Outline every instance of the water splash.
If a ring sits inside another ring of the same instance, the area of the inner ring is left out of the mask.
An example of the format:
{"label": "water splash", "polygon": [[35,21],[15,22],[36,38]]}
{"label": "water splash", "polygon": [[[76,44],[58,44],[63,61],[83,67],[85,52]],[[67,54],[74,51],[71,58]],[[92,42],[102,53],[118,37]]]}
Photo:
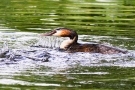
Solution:
{"label": "water splash", "polygon": [[[79,65],[80,66],[89,66],[87,67],[94,66],[118,66],[131,67],[135,67],[135,51],[129,49],[127,54],[121,54],[123,53],[108,55],[96,53],[90,53],[78,52],[74,53],[62,52],[57,49],[60,45],[63,40],[67,39],[67,38],[49,37],[40,37],[39,35],[35,35],[35,33],[32,37],[30,33],[30,37],[29,34],[26,40],[26,35],[21,35],[23,36],[16,34],[19,36],[16,36],[14,40],[14,44],[13,45],[17,48],[11,48],[8,43],[7,41],[3,42],[3,46],[0,50],[1,59],[0,57],[1,64],[0,65],[9,64],[17,64],[16,66],[20,67],[21,69],[22,67],[25,68],[22,66],[28,67],[33,66],[31,67],[36,68],[37,65],[40,66],[50,67],[54,69],[54,70],[65,69],[75,67]],[[87,37],[85,34],[84,38],[81,35],[80,37],[83,41],[83,39]],[[30,45],[34,44],[32,43],[36,43],[32,46],[38,46],[36,47],[31,47]],[[18,49],[18,45],[23,45],[21,46]],[[25,37],[25,40],[21,40],[24,39]],[[7,51],[4,53],[2,52]],[[104,39],[106,38],[104,37],[103,37]],[[80,42],[82,41],[80,40],[79,40]],[[38,38],[36,37],[39,36]],[[1,56],[4,55],[3,57]],[[100,37],[99,39],[101,39]],[[92,39],[92,36],[91,37]],[[19,39],[16,39],[17,38]],[[97,41],[97,38],[96,39]],[[25,46],[27,47],[24,47]]]}
{"label": "water splash", "polygon": [[40,46],[48,48],[54,48],[52,49],[58,48],[59,48],[59,47],[63,40],[66,40],[68,38],[63,38],[62,36],[62,38],[51,36],[53,37],[39,37],[38,42],[34,45],[36,46]]}

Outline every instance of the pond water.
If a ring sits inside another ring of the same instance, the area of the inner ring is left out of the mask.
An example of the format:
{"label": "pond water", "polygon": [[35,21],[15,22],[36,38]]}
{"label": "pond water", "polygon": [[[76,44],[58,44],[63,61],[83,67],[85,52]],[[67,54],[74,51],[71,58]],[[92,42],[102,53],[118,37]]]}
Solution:
{"label": "pond water", "polygon": [[[108,89],[117,90],[125,90],[129,89],[131,90],[135,88],[135,51],[135,17],[135,0],[79,0],[81,1],[75,0],[26,0],[6,0],[2,1],[2,0],[0,2],[0,89],[3,90],[61,90],[81,90],[85,89],[88,90],[103,90]],[[116,47],[129,52],[126,54],[121,54],[123,53],[108,55],[109,54],[90,53],[86,53],[80,52],[74,53],[62,52],[58,50],[58,48],[61,42],[67,38],[49,37],[41,37],[40,34],[52,30],[58,27],[63,27],[70,28],[77,31],[79,35],[79,43],[98,43]]]}

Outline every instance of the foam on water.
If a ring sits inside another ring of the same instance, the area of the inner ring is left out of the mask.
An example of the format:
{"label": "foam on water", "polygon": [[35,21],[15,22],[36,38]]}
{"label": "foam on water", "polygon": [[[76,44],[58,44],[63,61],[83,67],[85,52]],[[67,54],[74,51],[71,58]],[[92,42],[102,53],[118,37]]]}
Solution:
{"label": "foam on water", "polygon": [[[40,82],[42,83],[34,82],[30,82],[26,80],[22,80],[14,78],[14,76],[28,76],[32,75],[45,76],[52,76],[57,74],[62,75],[81,75],[79,74],[85,75],[89,75],[93,74],[100,75],[111,74],[108,72],[97,71],[93,72],[70,72],[69,68],[74,69],[72,68],[83,67],[89,67],[94,66],[98,67],[103,66],[110,66],[131,67],[135,67],[135,51],[133,50],[128,50],[127,54],[118,53],[120,54],[115,54],[107,55],[109,54],[89,53],[80,52],[72,53],[59,51],[58,48],[61,42],[67,38],[46,37],[39,37],[41,36],[37,34],[21,33],[7,33],[0,36],[1,43],[0,56],[0,76],[1,74],[0,84],[9,85],[17,84],[22,85],[33,86],[51,86],[58,87],[61,85],[59,84],[48,83]],[[91,36],[85,36],[80,36],[80,39],[91,37],[94,41],[101,41],[99,39],[105,38],[108,38],[106,37],[101,37],[99,38]],[[87,81],[82,81],[78,83],[91,83],[94,81],[85,82]],[[76,77],[66,77],[69,79],[73,79]],[[80,40],[79,42],[85,43]],[[44,69],[42,71],[41,67],[42,68]],[[72,85],[69,86],[72,87]]]}
{"label": "foam on water", "polygon": [[[36,68],[38,66],[43,66],[50,67],[54,70],[65,69],[69,68],[73,68],[79,65],[80,66],[112,66],[131,67],[135,67],[135,51],[130,50],[129,49],[127,54],[121,54],[123,53],[115,54],[107,55],[109,54],[90,53],[78,52],[74,53],[62,52],[57,49],[58,48],[60,44],[65,38],[47,37],[42,38],[38,35],[33,34],[25,35],[17,34],[14,38],[14,42],[13,46],[17,48],[12,48],[12,46],[8,46],[7,42],[5,41],[2,48],[1,49],[1,53],[7,51],[5,56],[4,56],[0,58],[1,64],[0,62],[1,67],[8,64],[9,65],[10,63],[11,70],[14,67],[16,67],[21,70],[26,69]],[[9,37],[11,38],[6,41],[10,40],[10,42],[13,38]],[[33,47],[29,46],[31,45],[35,46]],[[6,35],[9,36],[9,35],[10,34]],[[12,36],[11,33],[10,35]],[[27,35],[27,40],[26,38]],[[105,38],[104,36],[103,38]],[[20,40],[21,38],[21,42]],[[38,37],[40,38],[37,38]],[[22,46],[19,46],[20,45]],[[43,47],[40,47],[41,46]]]}
{"label": "foam on water", "polygon": [[[50,68],[57,69],[63,69],[75,67],[78,65],[83,66],[114,66],[131,67],[135,67],[135,60],[134,62],[135,56],[133,51],[126,54],[121,54],[123,53],[118,54],[108,55],[108,54],[90,53],[79,52],[75,53],[61,52],[56,49],[40,48],[32,48],[29,50],[15,50],[15,49],[9,52],[9,57],[7,59],[3,60],[3,64],[10,64],[15,63],[19,64],[19,67],[25,67],[23,66],[29,67],[27,66],[33,67],[38,65],[52,67]],[[17,64],[16,66],[18,66]]]}

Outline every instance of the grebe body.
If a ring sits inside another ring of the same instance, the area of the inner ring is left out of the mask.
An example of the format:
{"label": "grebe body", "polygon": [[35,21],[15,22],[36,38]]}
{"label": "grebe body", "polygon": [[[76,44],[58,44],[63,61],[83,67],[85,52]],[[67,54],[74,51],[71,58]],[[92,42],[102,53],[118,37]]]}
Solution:
{"label": "grebe body", "polygon": [[60,49],[65,50],[71,52],[86,52],[95,53],[110,54],[125,53],[128,51],[125,51],[118,49],[114,47],[107,46],[99,44],[81,44],[77,42],[78,40],[78,33],[77,35],[76,31],[70,29],[64,28],[58,28],[56,29],[55,29],[50,32],[49,32],[41,35],[44,36],[50,36],[65,37],[69,37],[69,40],[66,40],[61,43],[60,48]]}

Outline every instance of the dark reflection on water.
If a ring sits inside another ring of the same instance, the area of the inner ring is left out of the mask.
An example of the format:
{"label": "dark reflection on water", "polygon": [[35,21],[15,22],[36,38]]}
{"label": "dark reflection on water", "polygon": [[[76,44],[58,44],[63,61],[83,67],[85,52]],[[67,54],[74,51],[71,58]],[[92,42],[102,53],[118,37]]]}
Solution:
{"label": "dark reflection on water", "polygon": [[[130,89],[130,90],[135,88],[134,83],[135,51],[134,53],[135,44],[134,46],[135,40],[135,29],[135,18],[134,20],[135,12],[135,0],[83,0],[79,1],[75,0],[44,0],[40,1],[34,0],[26,0],[22,1],[18,0],[1,0],[0,3],[0,53],[5,50],[9,50],[9,55],[8,59],[0,58],[0,89],[4,90],[11,89],[22,89],[39,90],[39,87],[41,90],[48,89],[65,90],[72,89],[70,90],[87,89],[102,89],[100,90],[109,89],[120,89],[124,90]],[[60,52],[56,49],[59,45],[62,39],[56,38],[55,37],[49,38],[40,38],[39,34],[58,27],[65,27],[70,28],[76,30],[79,34],[79,42],[83,43],[86,42],[94,42],[113,46],[124,49],[129,51],[129,53],[124,55],[123,54],[113,55],[92,54],[88,53],[68,53]],[[41,44],[51,48],[28,47],[35,44],[40,45]],[[15,54],[20,54],[25,56],[17,58],[15,62],[12,58]],[[47,57],[43,55],[51,55],[48,58],[49,62],[45,62],[41,59]]]}

